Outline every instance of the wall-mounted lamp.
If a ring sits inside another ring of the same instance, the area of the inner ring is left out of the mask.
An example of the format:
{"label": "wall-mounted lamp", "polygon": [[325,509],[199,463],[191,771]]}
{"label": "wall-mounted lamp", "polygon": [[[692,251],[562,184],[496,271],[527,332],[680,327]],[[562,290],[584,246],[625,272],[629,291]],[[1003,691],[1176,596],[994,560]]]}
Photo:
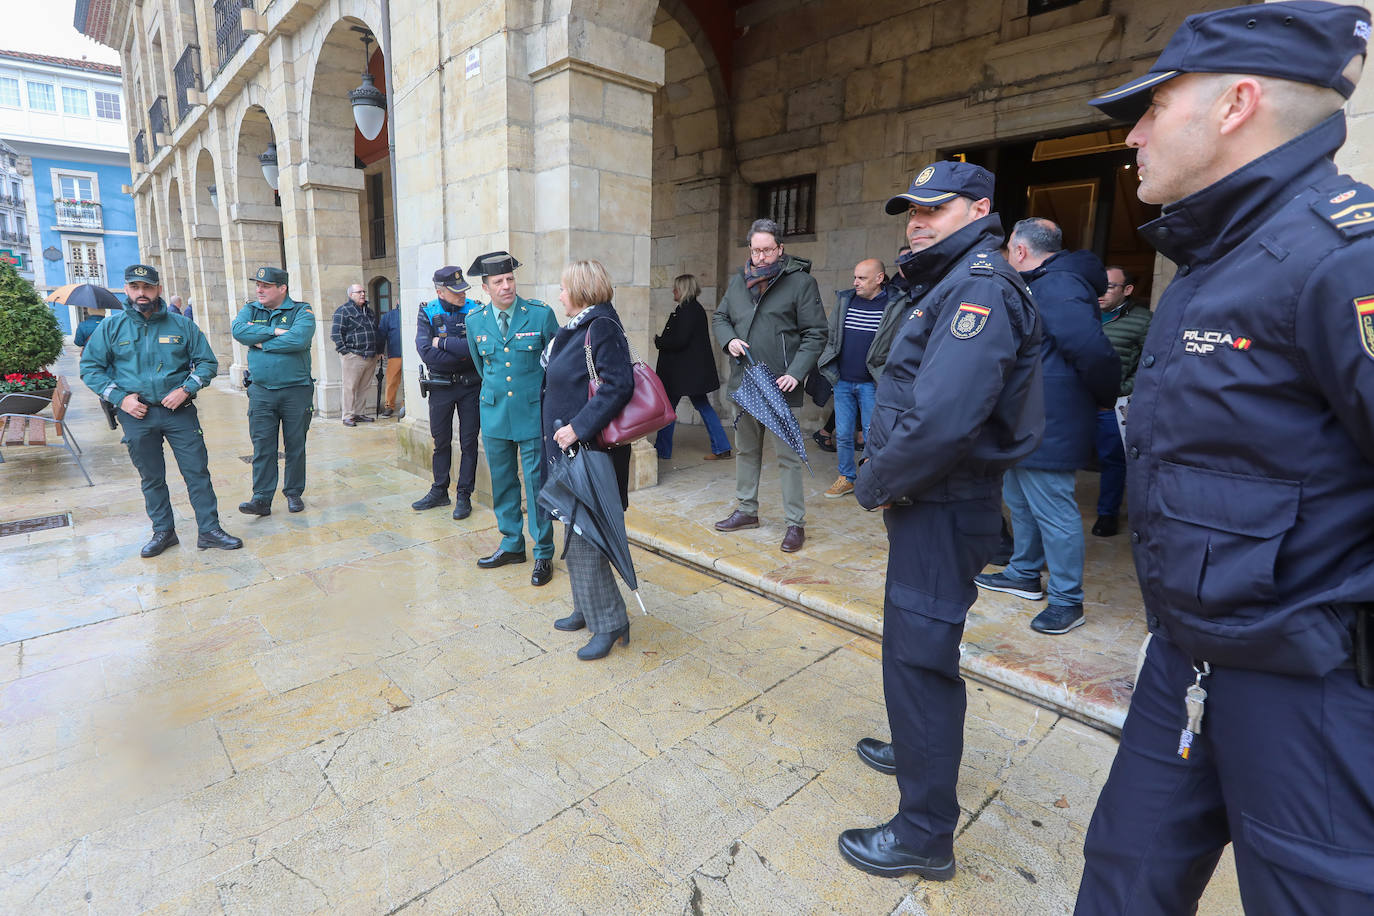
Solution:
{"label": "wall-mounted lamp", "polygon": [[265,152],[258,156],[265,180],[275,192],[279,186],[279,172],[277,151],[275,142],[270,142]]}
{"label": "wall-mounted lamp", "polygon": [[365,51],[362,84],[349,92],[349,96],[356,125],[361,134],[369,141],[374,140],[379,134],[385,122],[386,112],[386,98],[384,93],[376,88],[373,76],[368,71],[370,56],[370,44],[373,39],[372,33],[354,25],[353,30],[361,33]]}
{"label": "wall-mounted lamp", "polygon": [[212,206],[217,208],[218,202],[217,186],[213,184],[208,186],[207,190],[210,202]]}

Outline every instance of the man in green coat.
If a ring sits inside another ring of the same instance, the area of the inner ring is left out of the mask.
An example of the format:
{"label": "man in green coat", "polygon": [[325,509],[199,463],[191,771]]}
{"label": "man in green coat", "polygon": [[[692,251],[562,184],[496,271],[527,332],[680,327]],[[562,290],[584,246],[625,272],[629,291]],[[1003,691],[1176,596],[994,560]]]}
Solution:
{"label": "man in green coat", "polygon": [[[803,389],[800,382],[815,366],[828,338],[826,317],[816,281],[809,275],[810,261],[784,253],[781,228],[771,219],[755,220],[746,236],[751,258],[745,268],[733,275],[712,320],[717,343],[733,358],[728,387],[730,394],[740,386],[747,352],[778,374],[777,384],[793,411],[802,405]],[[757,498],[765,428],[751,416],[741,411],[736,424],[736,476],[738,508],[730,516],[714,524],[718,531],[729,532],[759,527]],[[789,446],[773,436],[779,468],[787,528],[780,547],[785,552],[799,551],[805,540],[805,509],[800,456]]]}
{"label": "man in green coat", "polygon": [[[1098,299],[1104,332],[1121,359],[1120,397],[1129,397],[1133,391],[1134,379],[1152,315],[1148,307],[1138,304],[1133,299],[1135,276],[1120,266],[1108,266],[1106,270],[1108,281],[1106,293]],[[1102,537],[1114,536],[1119,530],[1118,518],[1124,494],[1126,478],[1126,460],[1121,436],[1114,408],[1097,412],[1096,446],[1101,474],[1098,505],[1098,517],[1092,529],[1092,535]]]}
{"label": "man in green coat", "polygon": [[239,505],[240,513],[258,516],[270,516],[272,499],[278,483],[278,430],[285,457],[283,491],[290,513],[304,510],[306,436],[313,408],[314,382],[311,373],[311,347],[316,325],[312,308],[309,303],[293,301],[288,294],[288,273],[280,268],[263,266],[256,273],[256,300],[245,304],[231,326],[234,338],[248,347],[249,393],[249,428],[253,449],[252,476],[253,498]]}
{"label": "man in green coat", "polygon": [[81,378],[99,397],[118,408],[118,421],[132,462],[140,476],[147,514],[154,525],[152,539],[141,549],[141,557],[152,558],[178,543],[166,479],[164,440],[170,446],[186,484],[199,529],[198,548],[238,549],[243,541],[224,532],[218,519],[217,502],[208,469],[208,456],[193,397],[215,377],[219,365],[205,337],[193,322],[169,311],[161,297],[160,277],[153,267],[134,264],[125,270],[125,290],[130,306],[98,323],[80,356]]}
{"label": "man in green coat", "polygon": [[531,584],[541,586],[551,580],[554,549],[552,520],[537,507],[537,495],[543,483],[542,452],[541,393],[544,371],[540,356],[560,329],[552,308],[541,302],[517,296],[514,272],[520,263],[504,250],[477,257],[467,274],[479,276],[491,303],[472,310],[465,318],[469,350],[481,381],[479,414],[481,431],[493,490],[493,506],[503,539],[494,554],[477,560],[478,567],[488,569],[526,561],[522,524],[520,475],[523,471],[529,534],[534,540]]}

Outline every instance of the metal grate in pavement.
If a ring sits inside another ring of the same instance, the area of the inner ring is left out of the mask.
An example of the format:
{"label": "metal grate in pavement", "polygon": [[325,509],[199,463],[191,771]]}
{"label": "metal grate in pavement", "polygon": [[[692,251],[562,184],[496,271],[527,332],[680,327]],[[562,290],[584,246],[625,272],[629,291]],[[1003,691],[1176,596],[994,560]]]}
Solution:
{"label": "metal grate in pavement", "polygon": [[56,528],[70,526],[70,514],[52,515],[16,521],[0,522],[0,537],[25,534]]}

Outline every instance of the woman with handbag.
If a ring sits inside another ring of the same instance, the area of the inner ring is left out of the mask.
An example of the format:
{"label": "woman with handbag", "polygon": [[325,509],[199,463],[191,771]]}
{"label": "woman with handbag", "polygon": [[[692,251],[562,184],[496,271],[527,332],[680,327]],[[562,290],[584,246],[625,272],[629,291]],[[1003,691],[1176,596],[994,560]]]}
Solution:
{"label": "woman with handbag", "polygon": [[[570,447],[601,449],[596,440],[606,425],[616,418],[634,393],[634,372],[629,346],[619,318],[612,305],[613,285],[602,263],[595,261],[574,261],[562,271],[560,298],[569,320],[549,344],[542,358],[546,369],[542,397],[545,461],[561,461]],[[556,629],[573,631],[588,627],[594,636],[577,654],[581,660],[595,660],[607,655],[617,640],[628,643],[629,622],[624,601],[609,562],[597,547],[568,527],[565,556],[574,604],[573,613],[554,622]],[[615,471],[622,509],[628,507],[629,444],[603,449],[610,455]],[[590,393],[589,359],[600,381],[594,394]]]}
{"label": "woman with handbag", "polygon": [[[731,445],[720,420],[706,395],[720,387],[714,352],[710,339],[706,314],[698,300],[701,290],[698,280],[689,273],[674,278],[673,297],[678,304],[654,341],[660,352],[656,371],[673,406],[685,395],[701,416],[709,434],[710,452],[704,456],[706,461],[732,458]],[[660,459],[669,459],[672,453],[674,424],[670,424],[658,433],[655,446]]]}

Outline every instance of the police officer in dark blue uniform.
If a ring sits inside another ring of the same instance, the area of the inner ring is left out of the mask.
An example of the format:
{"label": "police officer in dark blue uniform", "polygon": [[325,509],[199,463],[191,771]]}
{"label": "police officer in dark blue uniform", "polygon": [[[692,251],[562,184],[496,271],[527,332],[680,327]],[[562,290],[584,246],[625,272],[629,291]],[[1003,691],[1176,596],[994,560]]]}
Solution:
{"label": "police officer in dark blue uniform", "polygon": [[855,498],[867,509],[884,508],[890,548],[884,603],[883,678],[892,744],[865,737],[857,747],[860,756],[878,771],[896,774],[900,795],[899,811],[886,826],[845,830],[838,839],[841,855],[858,868],[879,875],[915,874],[941,881],[954,876],[953,835],[960,814],[956,786],[962,751],[966,691],[959,675],[960,644],[967,611],[977,597],[974,579],[1000,545],[1002,472],[1036,449],[1044,429],[1040,322],[1025,283],[998,252],[1005,236],[998,217],[990,212],[995,179],[987,170],[969,163],[942,161],[919,172],[908,191],[887,201],[888,214],[906,213],[911,253],[897,262],[911,295],[880,380],[863,463],[855,482]]}
{"label": "police officer in dark blue uniform", "polygon": [[474,365],[468,344],[465,317],[478,304],[467,299],[466,292],[470,287],[458,266],[444,266],[433,274],[437,297],[419,309],[416,348],[428,371],[428,398],[430,430],[434,439],[431,488],[425,496],[411,505],[414,510],[424,510],[449,504],[448,489],[452,464],[453,418],[458,417],[460,460],[452,517],[456,520],[466,519],[471,513],[471,494],[475,484],[480,422],[479,401],[481,378]]}
{"label": "police officer in dark blue uniform", "polygon": [[1248,913],[1374,914],[1374,674],[1371,664],[1374,553],[1374,189],[1339,173],[1332,158],[1347,136],[1342,108],[1363,65],[1371,14],[1360,7],[1316,2],[1275,2],[1198,14],[1184,21],[1148,74],[1092,102],[1112,117],[1138,121],[1126,141],[1138,150],[1141,200],[1165,207],[1141,232],[1180,269],[1158,304],[1140,361],[1126,432],[1130,531],[1151,637],[1112,769],[1088,831],[1078,914],[1192,914],[1225,844],[1232,842],[1243,904]]}

